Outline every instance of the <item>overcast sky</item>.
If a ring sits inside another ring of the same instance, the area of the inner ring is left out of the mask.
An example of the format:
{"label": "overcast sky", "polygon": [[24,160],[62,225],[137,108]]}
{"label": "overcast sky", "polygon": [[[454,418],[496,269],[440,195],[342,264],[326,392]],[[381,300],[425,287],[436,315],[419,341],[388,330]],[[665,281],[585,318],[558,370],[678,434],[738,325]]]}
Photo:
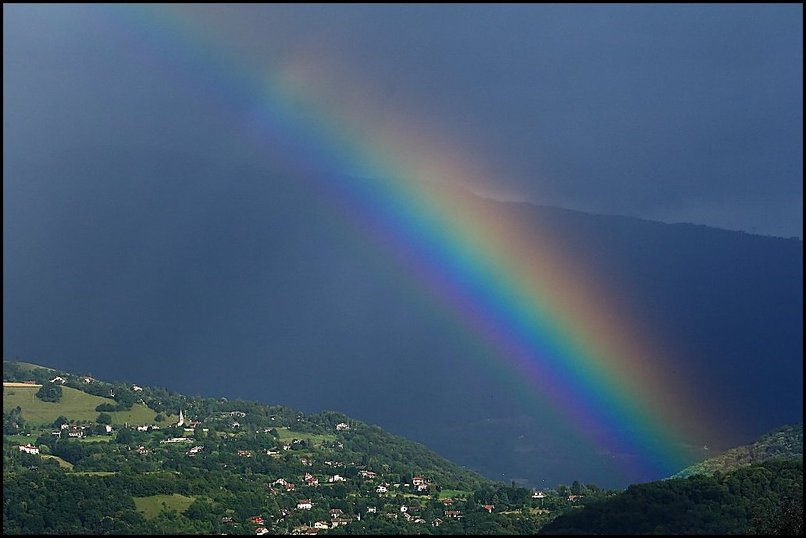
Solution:
{"label": "overcast sky", "polygon": [[[334,80],[340,91],[366,91],[376,103],[449,140],[458,160],[467,155],[484,164],[484,185],[473,186],[486,194],[599,213],[627,215],[670,222],[689,222],[768,235],[802,236],[803,160],[802,5],[464,5],[298,5],[186,6],[174,10],[177,21],[210,34],[209,47],[243,56],[244,66],[270,69],[302,54],[349,70],[351,80]],[[171,25],[163,26],[152,43],[143,27],[162,18],[136,18],[124,10],[81,6],[4,4],[4,158],[39,159],[78,147],[139,146],[192,154],[207,153],[211,147],[236,149],[249,130],[229,116],[246,111],[255,103],[233,103],[233,93],[218,87],[229,74],[187,65],[188,52],[172,51]],[[14,177],[4,177],[4,191],[18,189]],[[327,78],[316,79],[325,95]],[[230,102],[216,101],[222,92]]]}
{"label": "overcast sky", "polygon": [[[712,346],[735,364],[759,345],[794,389],[782,392],[770,372],[735,367],[764,398],[746,398],[761,424],[761,409],[797,414],[802,409],[802,376],[787,369],[802,358],[802,293],[802,243],[605,218],[485,201],[458,189],[407,189],[409,179],[455,181],[489,197],[672,222],[687,222],[766,235],[802,237],[802,5],[308,5],[278,4],[123,5],[3,4],[3,151],[4,355],[76,372],[211,396],[256,398],[312,411],[336,409],[438,447],[472,449],[479,430],[466,416],[489,426],[487,440],[515,439],[510,469],[482,451],[462,462],[523,478],[520,461],[536,462],[562,480],[580,478],[583,464],[594,482],[613,485],[627,480],[597,447],[579,442],[538,398],[547,397],[510,367],[510,347],[490,349],[471,313],[480,312],[503,327],[512,320],[482,291],[513,276],[564,292],[531,271],[508,271],[509,253],[487,266],[481,256],[518,251],[527,261],[554,261],[549,244],[583,256],[576,269],[614,285],[613,296],[637,307],[631,332],[649,326],[688,353],[673,371],[742,393],[743,385],[700,373]],[[603,320],[622,319],[615,302],[583,294]],[[733,398],[702,389],[712,409],[736,409]],[[472,263],[492,279],[475,291]],[[479,257],[456,255],[477,239]],[[587,342],[584,319],[569,325]],[[775,245],[801,253],[773,256]],[[583,221],[603,223],[588,236]],[[688,251],[660,231],[685,240]],[[479,207],[496,208],[485,219]]]}

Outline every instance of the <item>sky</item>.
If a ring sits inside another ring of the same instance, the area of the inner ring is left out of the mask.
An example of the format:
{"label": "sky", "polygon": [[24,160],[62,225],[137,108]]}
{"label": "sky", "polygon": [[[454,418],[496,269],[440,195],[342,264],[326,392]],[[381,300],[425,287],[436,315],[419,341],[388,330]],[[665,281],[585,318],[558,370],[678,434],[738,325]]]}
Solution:
{"label": "sky", "polygon": [[[415,131],[438,141],[459,158],[473,155],[480,173],[470,186],[477,192],[501,199],[523,200],[597,213],[625,215],[670,222],[690,222],[766,235],[802,237],[802,72],[802,5],[668,5],[608,6],[576,5],[315,5],[186,6],[173,11],[244,61],[268,70],[302,59],[327,66],[316,81],[329,109],[345,105],[344,100],[361,99],[390,119],[406,117]],[[205,131],[243,130],[229,118],[216,117],[195,84],[206,84],[157,56],[162,53],[137,40],[129,14],[89,6],[4,6],[4,127],[21,147],[55,150],[77,144],[148,144],[190,152],[216,140],[201,140]]]}
{"label": "sky", "polygon": [[[802,339],[802,242],[759,236],[802,237],[802,5],[577,6],[573,5],[4,5],[3,124],[4,356],[73,371],[210,396],[244,397],[313,411],[339,410],[446,451],[466,449],[460,462],[498,478],[593,482],[611,486],[663,476],[673,458],[640,452],[676,425],[687,430],[669,441],[701,456],[703,444],[728,446],[802,414]],[[686,222],[758,235],[585,217],[569,212],[536,213],[524,203],[668,222]],[[495,440],[512,442],[507,462]],[[706,418],[718,424],[705,439]],[[523,460],[539,466],[525,475]],[[728,418],[745,428],[731,433]]]}

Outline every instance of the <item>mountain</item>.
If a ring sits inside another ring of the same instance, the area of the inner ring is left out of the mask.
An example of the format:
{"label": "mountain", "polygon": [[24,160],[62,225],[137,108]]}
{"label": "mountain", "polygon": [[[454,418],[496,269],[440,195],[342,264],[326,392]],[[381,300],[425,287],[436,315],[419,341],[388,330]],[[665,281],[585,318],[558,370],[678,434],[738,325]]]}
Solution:
{"label": "mountain", "polygon": [[723,475],[713,476],[696,475],[685,479],[672,479],[630,486],[626,491],[610,498],[593,501],[576,510],[567,511],[543,527],[538,534],[611,534],[615,535],[648,534],[714,534],[718,535],[745,534],[775,535],[782,534],[801,535],[803,527],[803,464],[802,460],[774,460],[748,466]]}
{"label": "mountain", "polygon": [[162,389],[122,382],[114,383],[30,364],[4,363],[3,534],[315,534],[326,531],[336,534],[407,534],[423,532],[446,534],[536,532],[549,510],[563,500],[553,491],[537,500],[528,489],[494,483],[435,454],[427,448],[336,412],[308,415],[287,407],[247,401],[182,396]]}
{"label": "mountain", "polygon": [[[430,449],[338,412],[305,413],[283,406],[252,401],[179,395],[165,389],[121,381],[112,382],[27,363],[3,362],[3,534],[448,534],[687,534],[802,533],[802,426],[780,428],[745,449],[765,460],[709,476],[701,474],[630,486],[624,491],[605,490],[592,483],[578,483],[540,491],[488,480],[437,455]],[[799,452],[797,458],[769,457]]]}
{"label": "mountain", "polygon": [[667,480],[629,486],[626,490],[609,498],[592,500],[578,510],[567,511],[540,529],[540,534],[756,534],[773,535],[784,534],[801,535],[803,527],[803,433],[801,424],[781,427],[763,436],[750,445],[733,448],[720,455],[688,468]]}
{"label": "mountain", "polygon": [[[14,154],[4,161],[4,172],[16,185],[4,195],[4,357],[21,357],[108,379],[131,379],[185,393],[283,402],[308,414],[331,408],[421,443],[491,479],[543,486],[583,479],[612,488],[669,475],[630,466],[636,455],[590,442],[623,432],[589,431],[552,407],[553,400],[523,377],[507,354],[491,349],[478,328],[466,324],[465,312],[411,266],[381,225],[369,226],[360,218],[375,205],[339,197],[338,186],[352,181],[343,177],[312,177],[297,170],[141,148],[104,147],[45,153],[35,158]],[[614,302],[595,305],[616,319],[629,320],[630,338],[651,343],[651,349],[674,357],[674,363],[656,373],[684,387],[699,404],[691,419],[707,418],[714,425],[706,436],[692,435],[685,464],[705,458],[704,444],[715,453],[747,443],[778,425],[803,422],[803,248],[801,240],[765,237],[686,224],[674,225],[481,198],[456,188],[439,198],[509,221],[525,237],[543,238],[574,257],[574,269],[594,281]],[[558,397],[573,400],[575,387],[566,387]],[[479,224],[493,226],[497,219],[489,218]]]}
{"label": "mountain", "polygon": [[730,472],[745,466],[764,462],[775,459],[803,459],[803,424],[781,427],[763,436],[751,444],[731,449],[717,456],[691,466],[676,474],[671,478],[684,478],[698,474],[712,475],[717,471],[723,473]]}

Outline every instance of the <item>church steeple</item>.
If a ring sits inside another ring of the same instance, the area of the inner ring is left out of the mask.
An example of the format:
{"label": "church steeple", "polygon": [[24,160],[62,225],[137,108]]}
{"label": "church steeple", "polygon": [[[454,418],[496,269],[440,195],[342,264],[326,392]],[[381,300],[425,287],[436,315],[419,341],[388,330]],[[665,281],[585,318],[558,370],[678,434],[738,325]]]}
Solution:
{"label": "church steeple", "polygon": [[182,410],[180,408],[179,415],[179,419],[176,425],[177,426],[183,426],[184,422],[184,418]]}

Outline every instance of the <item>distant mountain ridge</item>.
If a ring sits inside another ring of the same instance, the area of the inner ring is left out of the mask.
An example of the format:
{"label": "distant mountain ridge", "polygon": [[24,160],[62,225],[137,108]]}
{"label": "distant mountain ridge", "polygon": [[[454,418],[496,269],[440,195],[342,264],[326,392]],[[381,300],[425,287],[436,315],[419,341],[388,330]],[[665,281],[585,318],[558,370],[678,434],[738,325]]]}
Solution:
{"label": "distant mountain ridge", "polygon": [[751,444],[731,449],[721,454],[691,466],[675,474],[672,478],[684,478],[698,474],[711,475],[718,471],[723,473],[730,472],[743,467],[776,459],[803,459],[803,424],[782,426],[781,427],[763,436]]}
{"label": "distant mountain ridge", "polygon": [[[267,396],[308,412],[331,408],[427,445],[445,456],[492,479],[542,486],[585,479],[610,488],[663,477],[629,472],[634,454],[606,454],[548,405],[533,405],[543,396],[521,378],[502,352],[492,352],[460,315],[382,245],[378,235],[347,223],[356,207],[338,205],[320,183],[289,170],[133,148],[116,151],[99,148],[115,165],[100,166],[97,151],[82,150],[5,164],[33,193],[9,208],[4,249],[4,297],[4,356],[55,359],[60,369],[93,373],[107,379],[134,379],[187,394],[211,394],[256,400]],[[616,299],[612,314],[630,320],[630,329],[660,352],[673,355],[675,364],[661,375],[675,376],[703,401],[701,414],[720,426],[686,440],[691,462],[707,457],[703,444],[716,452],[747,443],[775,427],[803,421],[803,242],[684,224],[670,224],[481,198],[454,186],[437,199],[507,218],[526,237],[537,237],[574,256],[577,270]],[[81,200],[82,213],[38,206],[40,189],[56,189],[53,196]],[[58,168],[59,182],[47,177]]]}

